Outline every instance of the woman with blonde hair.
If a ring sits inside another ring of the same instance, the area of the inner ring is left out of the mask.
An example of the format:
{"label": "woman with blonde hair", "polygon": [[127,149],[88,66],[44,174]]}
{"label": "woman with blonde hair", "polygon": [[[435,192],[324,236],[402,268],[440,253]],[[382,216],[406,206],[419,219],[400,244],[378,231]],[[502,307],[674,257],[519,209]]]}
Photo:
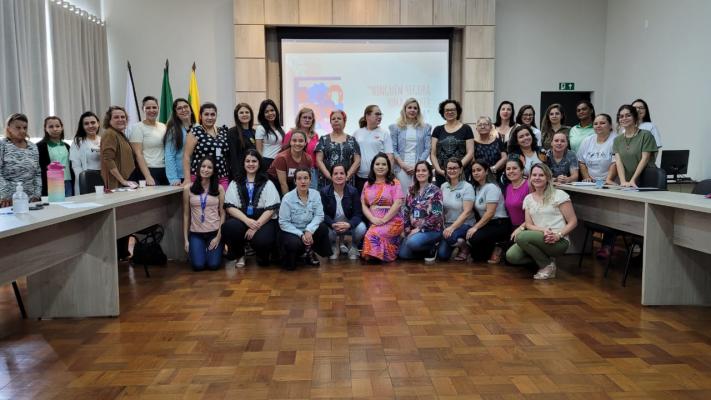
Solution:
{"label": "woman with blonde hair", "polygon": [[401,185],[403,193],[406,193],[412,183],[416,164],[421,161],[426,161],[431,150],[431,138],[432,126],[424,122],[419,103],[415,98],[409,98],[404,103],[396,123],[389,126],[389,129],[393,144],[394,172]]}
{"label": "woman with blonde hair", "polygon": [[557,268],[553,257],[563,255],[568,249],[570,242],[568,234],[574,230],[577,225],[577,218],[568,194],[554,187],[552,172],[544,163],[537,163],[532,167],[529,182],[529,193],[525,198],[523,204],[525,215],[525,222],[511,234],[511,239],[516,242],[506,253],[507,260],[513,264],[526,264],[534,261],[540,269],[532,278],[540,280],[555,278]]}

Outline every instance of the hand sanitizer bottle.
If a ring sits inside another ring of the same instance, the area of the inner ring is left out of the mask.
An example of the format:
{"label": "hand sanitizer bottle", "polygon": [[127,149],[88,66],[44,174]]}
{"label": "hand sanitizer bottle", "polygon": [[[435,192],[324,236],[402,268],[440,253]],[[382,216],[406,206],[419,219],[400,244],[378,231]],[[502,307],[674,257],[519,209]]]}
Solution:
{"label": "hand sanitizer bottle", "polygon": [[16,190],[13,196],[13,212],[16,214],[29,213],[29,199],[26,193],[24,192],[23,187],[21,182],[18,182],[16,186]]}

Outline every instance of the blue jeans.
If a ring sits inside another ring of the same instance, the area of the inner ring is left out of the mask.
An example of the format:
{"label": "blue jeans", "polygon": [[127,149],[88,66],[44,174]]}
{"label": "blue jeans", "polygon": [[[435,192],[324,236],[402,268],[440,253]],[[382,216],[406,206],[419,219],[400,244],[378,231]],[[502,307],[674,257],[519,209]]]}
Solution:
{"label": "blue jeans", "polygon": [[312,166],[311,171],[311,179],[310,188],[313,189],[318,190],[319,173],[317,168]]}
{"label": "blue jeans", "polygon": [[361,222],[356,227],[352,227],[348,233],[341,234],[337,234],[335,230],[333,230],[329,225],[328,230],[329,241],[333,247],[336,243],[336,240],[338,236],[350,235],[352,239],[352,246],[356,248],[361,248],[361,243],[364,236],[367,230],[365,223]]}
{"label": "blue jeans", "polygon": [[419,232],[407,237],[400,246],[398,257],[402,259],[412,259],[430,257],[432,254],[438,241],[440,241],[442,236],[441,232],[431,231],[433,232]]}
{"label": "blue jeans", "polygon": [[449,260],[454,250],[454,247],[457,243],[460,238],[466,240],[466,231],[472,227],[467,224],[462,224],[459,228],[455,229],[451,236],[445,240],[444,236],[443,239],[440,243],[438,251],[438,259],[445,261]]}
{"label": "blue jeans", "polygon": [[198,233],[189,232],[188,241],[189,239],[189,256],[192,267],[195,271],[200,271],[205,269],[216,270],[221,266],[223,249],[223,245],[221,242],[214,250],[209,250],[210,241],[215,237],[217,232]]}

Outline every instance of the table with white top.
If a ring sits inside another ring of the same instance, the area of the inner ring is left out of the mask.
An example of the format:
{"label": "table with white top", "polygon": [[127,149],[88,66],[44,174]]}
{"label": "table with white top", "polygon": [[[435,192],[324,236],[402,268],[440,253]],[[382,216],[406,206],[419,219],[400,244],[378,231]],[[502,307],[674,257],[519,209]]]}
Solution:
{"label": "table with white top", "polygon": [[[613,189],[600,189],[584,186],[562,185],[558,187],[569,193],[578,219],[596,223],[643,237],[642,305],[711,305],[711,200],[700,195],[663,191],[636,192]],[[582,249],[582,223],[571,237],[574,246]]]}
{"label": "table with white top", "polygon": [[155,224],[163,224],[166,233],[160,245],[169,258],[181,260],[185,258],[182,234],[182,187],[159,186],[139,189],[132,191],[109,193],[103,195],[89,194],[67,198],[72,204],[93,203],[89,208],[66,208],[59,204],[52,204],[43,209],[23,214],[0,214],[0,284],[6,284],[26,275],[28,292],[27,304],[29,317],[35,318],[118,316],[119,312],[118,277],[116,240]]}

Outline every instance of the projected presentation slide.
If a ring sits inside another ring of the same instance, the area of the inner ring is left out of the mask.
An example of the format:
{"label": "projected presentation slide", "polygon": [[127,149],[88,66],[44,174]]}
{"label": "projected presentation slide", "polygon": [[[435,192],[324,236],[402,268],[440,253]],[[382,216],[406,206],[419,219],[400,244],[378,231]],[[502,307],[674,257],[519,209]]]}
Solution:
{"label": "projected presentation slide", "polygon": [[403,103],[407,99],[414,96],[419,102],[426,121],[434,126],[443,123],[436,106],[449,95],[449,44],[447,39],[425,40],[291,39],[282,39],[281,45],[282,57],[282,80],[283,122],[286,129],[293,127],[295,118],[300,108],[307,107],[315,110],[317,121],[317,132],[321,135],[330,133],[329,113],[335,109],[343,109],[348,117],[345,132],[351,133],[358,129],[358,121],[367,105],[378,104],[383,112],[382,128],[396,121]]}

